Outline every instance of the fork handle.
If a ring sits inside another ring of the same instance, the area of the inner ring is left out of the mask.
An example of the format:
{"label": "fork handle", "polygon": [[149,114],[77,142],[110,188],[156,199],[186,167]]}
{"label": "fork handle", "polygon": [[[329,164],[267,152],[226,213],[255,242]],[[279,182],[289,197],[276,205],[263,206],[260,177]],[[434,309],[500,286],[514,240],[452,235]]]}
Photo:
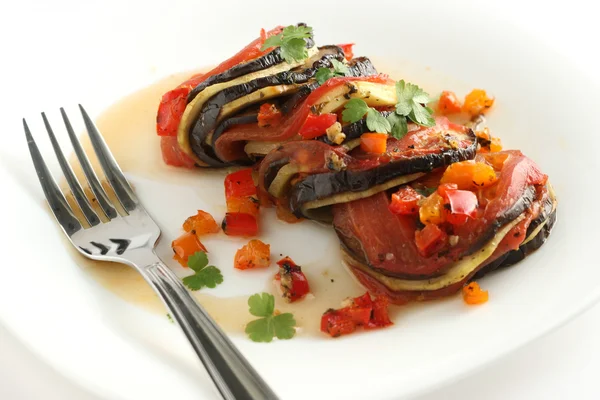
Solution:
{"label": "fork handle", "polygon": [[177,277],[157,256],[153,254],[155,261],[141,269],[146,280],[150,283],[161,298],[181,328],[208,372],[220,393],[225,400],[275,400],[279,398],[275,394],[207,313],[190,294]]}

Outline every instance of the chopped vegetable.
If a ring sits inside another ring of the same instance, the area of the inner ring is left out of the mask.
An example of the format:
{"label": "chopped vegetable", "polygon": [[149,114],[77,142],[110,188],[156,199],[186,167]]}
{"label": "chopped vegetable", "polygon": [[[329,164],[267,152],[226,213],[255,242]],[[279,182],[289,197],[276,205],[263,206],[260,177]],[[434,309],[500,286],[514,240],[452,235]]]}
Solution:
{"label": "chopped vegetable", "polygon": [[494,184],[498,179],[493,168],[488,164],[471,160],[459,162],[450,165],[444,173],[440,181],[442,183],[455,183],[458,189],[467,190],[486,187]]}
{"label": "chopped vegetable", "polygon": [[415,243],[420,254],[425,257],[429,257],[443,248],[444,248],[448,240],[447,234],[441,230],[439,226],[435,224],[428,224],[421,230],[415,231]]}
{"label": "chopped vegetable", "polygon": [[267,268],[270,264],[270,245],[266,244],[259,240],[253,239],[248,242],[248,244],[237,250],[234,259],[234,267],[241,270],[257,268]]}
{"label": "chopped vegetable", "polygon": [[482,291],[478,283],[474,281],[463,287],[462,291],[464,302],[470,305],[475,305],[484,303],[488,301],[489,296],[488,291]]}
{"label": "chopped vegetable", "polygon": [[348,61],[352,60],[354,57],[353,49],[354,43],[350,43],[346,44],[338,44],[339,47],[342,48],[343,51],[345,56],[345,59]]}
{"label": "chopped vegetable", "polygon": [[368,329],[378,328],[388,326],[393,324],[388,315],[388,308],[389,300],[384,296],[377,296],[373,301],[367,291],[364,295],[344,301],[345,306],[340,309],[329,309],[321,316],[321,331],[328,334],[333,337],[337,337],[354,332],[358,326],[362,326]]}
{"label": "chopped vegetable", "polygon": [[466,97],[463,105],[462,110],[473,116],[484,114],[491,108],[494,103],[494,98],[490,97],[486,94],[485,90],[477,89],[473,89]]}
{"label": "chopped vegetable", "polygon": [[257,219],[259,212],[259,201],[256,197],[252,196],[248,196],[244,197],[231,197],[226,200],[227,208],[227,212],[234,213],[239,213],[248,214],[253,216]]}
{"label": "chopped vegetable", "polygon": [[178,261],[182,266],[187,267],[188,265],[188,258],[192,255],[198,252],[206,252],[206,249],[195,234],[191,232],[187,232],[182,235],[176,239],[172,243],[172,248],[175,254],[174,259]]}
{"label": "chopped vegetable", "polygon": [[462,225],[470,218],[474,218],[477,216],[478,200],[476,194],[470,191],[460,190],[447,190],[445,196],[449,207],[443,207],[446,213],[445,218],[446,221],[453,225]]}
{"label": "chopped vegetable", "polygon": [[277,109],[275,105],[270,103],[265,103],[260,106],[259,112],[257,117],[258,121],[258,127],[267,127],[281,120],[282,116],[281,112]]}
{"label": "chopped vegetable", "polygon": [[492,136],[489,131],[487,127],[482,130],[475,132],[478,139],[478,143],[480,146],[479,152],[483,153],[492,152],[498,152],[502,150],[502,146],[500,138]]}
{"label": "chopped vegetable", "polygon": [[183,284],[193,291],[199,290],[203,287],[214,288],[219,284],[223,282],[223,277],[219,269],[214,266],[208,264],[208,258],[206,252],[202,251],[199,251],[190,256],[188,260],[188,265],[195,273],[182,279]]}
{"label": "chopped vegetable", "polygon": [[330,114],[323,114],[319,115],[309,114],[306,120],[300,129],[299,134],[304,139],[311,139],[325,134],[327,129],[337,122],[337,115],[332,113]]}
{"label": "chopped vegetable", "polygon": [[276,263],[280,266],[279,271],[275,276],[275,282],[283,297],[288,302],[294,302],[303,298],[308,294],[310,290],[307,278],[302,271],[300,266],[296,265],[292,259],[288,257],[285,257]]}
{"label": "chopped vegetable", "polygon": [[305,38],[309,38],[312,33],[312,28],[304,25],[295,26],[294,24],[289,26],[285,27],[281,33],[266,39],[263,44],[261,50],[266,50],[270,48],[279,46],[281,50],[281,54],[287,63],[292,63],[295,61],[300,61],[308,57]]}
{"label": "chopped vegetable", "polygon": [[389,208],[393,213],[403,215],[411,215],[419,213],[419,207],[418,203],[423,197],[416,190],[409,186],[404,186],[399,189],[396,193],[392,194],[392,199]]}
{"label": "chopped vegetable", "polygon": [[213,233],[219,232],[219,227],[213,217],[208,213],[202,210],[198,210],[196,215],[188,217],[184,223],[183,228],[185,232],[190,232],[194,233],[198,236]]}
{"label": "chopped vegetable", "polygon": [[222,228],[225,234],[232,236],[255,236],[258,232],[258,226],[256,217],[252,215],[243,213],[231,213],[227,212],[222,223]]}
{"label": "chopped vegetable", "polygon": [[444,115],[453,114],[461,112],[461,105],[459,100],[455,93],[451,91],[443,91],[440,96],[437,107],[440,114]]}
{"label": "chopped vegetable", "polygon": [[274,295],[264,293],[251,295],[248,300],[249,312],[253,315],[261,318],[252,321],[246,325],[245,332],[253,342],[271,342],[275,336],[279,339],[291,339],[295,334],[295,328],[296,322],[292,313],[285,313],[274,315]]}
{"label": "chopped vegetable", "polygon": [[442,197],[437,193],[433,193],[433,194],[421,201],[419,212],[420,221],[424,224],[439,224],[443,222],[443,205],[444,201]]}
{"label": "chopped vegetable", "polygon": [[388,135],[381,133],[365,133],[361,135],[360,142],[360,148],[364,151],[368,153],[375,154],[382,154],[386,152],[387,146],[387,141]]}
{"label": "chopped vegetable", "polygon": [[226,199],[232,197],[241,197],[255,195],[258,193],[252,177],[252,168],[246,168],[236,172],[228,174],[225,179],[225,189]]}

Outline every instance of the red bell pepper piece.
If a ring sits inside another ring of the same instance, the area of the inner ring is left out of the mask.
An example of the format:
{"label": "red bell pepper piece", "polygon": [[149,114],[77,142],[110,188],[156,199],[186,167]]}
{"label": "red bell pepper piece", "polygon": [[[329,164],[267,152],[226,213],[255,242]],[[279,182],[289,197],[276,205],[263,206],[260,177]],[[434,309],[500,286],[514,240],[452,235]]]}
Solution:
{"label": "red bell pepper piece", "polygon": [[235,197],[239,197],[252,196],[257,194],[257,190],[252,177],[252,168],[247,168],[227,175],[224,183],[226,200]]}
{"label": "red bell pepper piece", "polygon": [[345,57],[346,60],[349,61],[354,57],[353,49],[354,43],[349,43],[345,44],[338,44],[339,47],[343,50]]}
{"label": "red bell pepper piece", "polygon": [[418,250],[424,257],[428,257],[440,250],[445,246],[448,238],[446,233],[440,229],[439,225],[433,224],[427,224],[424,228],[415,232],[415,242]]}
{"label": "red bell pepper piece", "polygon": [[326,129],[332,126],[337,120],[337,114],[323,114],[319,115],[309,114],[301,128],[299,132],[303,139],[312,139],[316,137],[320,136],[326,133]]}
{"label": "red bell pepper piece", "polygon": [[222,223],[222,228],[225,234],[232,236],[255,236],[258,232],[258,225],[257,220],[253,215],[242,213],[235,213],[227,212]]}
{"label": "red bell pepper piece", "polygon": [[195,161],[184,153],[179,146],[176,136],[161,136],[161,150],[163,161],[168,165],[178,167],[193,168],[195,164]]}
{"label": "red bell pepper piece", "polygon": [[395,214],[406,215],[412,215],[417,214],[419,210],[419,206],[418,204],[419,200],[423,198],[416,190],[409,186],[406,186],[399,189],[396,193],[392,194],[392,200],[389,206],[389,210]]}
{"label": "red bell pepper piece", "polygon": [[275,276],[275,280],[279,285],[285,299],[289,302],[294,302],[303,298],[308,294],[310,290],[307,278],[302,271],[300,266],[296,265],[291,258],[286,257],[276,263],[280,266],[279,271]]}

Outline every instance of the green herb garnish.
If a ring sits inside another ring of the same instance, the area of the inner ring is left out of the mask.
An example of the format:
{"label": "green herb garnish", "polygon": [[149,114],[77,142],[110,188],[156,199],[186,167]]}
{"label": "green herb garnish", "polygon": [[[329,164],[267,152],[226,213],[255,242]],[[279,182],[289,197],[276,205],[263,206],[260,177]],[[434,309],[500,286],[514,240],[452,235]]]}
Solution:
{"label": "green herb garnish", "polygon": [[347,65],[337,60],[333,59],[329,61],[331,61],[333,69],[323,67],[318,69],[315,75],[315,78],[319,84],[322,84],[329,79],[334,77],[341,76],[346,76],[350,74],[350,71]]}
{"label": "green herb garnish", "polygon": [[312,27],[306,26],[302,26],[291,25],[284,28],[282,32],[277,35],[272,36],[266,39],[261,49],[263,51],[273,47],[280,47],[281,51],[281,55],[287,63],[292,63],[295,61],[300,61],[306,59],[308,56],[308,51],[306,47],[306,41],[303,39],[310,37],[312,33]]}
{"label": "green herb garnish", "polygon": [[248,300],[249,310],[251,314],[260,318],[252,321],[246,325],[245,331],[251,340],[257,342],[271,342],[274,336],[280,339],[291,339],[295,334],[295,326],[296,322],[292,313],[285,313],[277,315],[273,315],[274,311],[274,296],[268,293],[253,294]]}
{"label": "green herb garnish", "polygon": [[366,116],[367,127],[374,132],[387,133],[394,137],[399,139],[406,135],[408,131],[407,121],[410,120],[419,125],[423,126],[430,127],[435,125],[435,120],[432,116],[433,112],[431,108],[421,105],[430,102],[429,95],[416,85],[410,84],[401,79],[396,85],[397,102],[395,111],[385,118],[376,109],[369,107],[365,101],[360,99],[352,99],[345,104],[341,119],[345,122],[354,123]]}
{"label": "green herb garnish", "polygon": [[194,271],[194,274],[183,278],[183,284],[193,291],[196,291],[205,286],[209,288],[215,288],[219,284],[223,282],[223,277],[220,271],[217,267],[208,264],[208,258],[205,252],[199,251],[188,257],[188,267]]}

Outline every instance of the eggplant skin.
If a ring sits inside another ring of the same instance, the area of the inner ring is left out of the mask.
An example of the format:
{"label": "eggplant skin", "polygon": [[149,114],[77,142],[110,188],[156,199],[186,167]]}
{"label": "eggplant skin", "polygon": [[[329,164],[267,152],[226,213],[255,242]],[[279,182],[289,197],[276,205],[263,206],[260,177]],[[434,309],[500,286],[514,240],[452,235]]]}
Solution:
{"label": "eggplant skin", "polygon": [[546,222],[545,224],[535,237],[515,250],[508,252],[497,259],[481,268],[473,277],[471,280],[478,279],[493,271],[511,266],[521,261],[530,254],[541,247],[548,238],[556,221],[556,208],[553,209],[553,204],[546,202],[543,210],[535,220],[531,222],[528,228],[526,237],[529,237],[532,232],[542,223]]}
{"label": "eggplant skin", "polygon": [[360,192],[400,176],[422,172],[429,172],[437,168],[457,162],[475,158],[477,143],[474,133],[470,130],[470,135],[473,139],[473,144],[463,149],[449,150],[436,154],[429,154],[390,162],[381,166],[364,171],[354,171],[346,170],[310,175],[292,187],[290,194],[290,209],[298,217],[306,217],[303,213],[302,206],[307,203],[345,192]]}

